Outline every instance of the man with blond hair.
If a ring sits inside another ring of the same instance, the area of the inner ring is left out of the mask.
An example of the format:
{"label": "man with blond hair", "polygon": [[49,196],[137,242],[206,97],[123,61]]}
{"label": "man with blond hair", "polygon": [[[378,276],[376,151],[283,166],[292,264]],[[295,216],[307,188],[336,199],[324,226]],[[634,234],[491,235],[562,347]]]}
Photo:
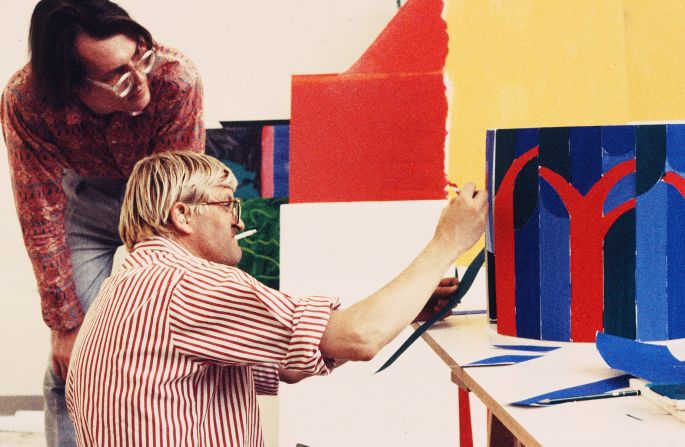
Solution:
{"label": "man with blond hair", "polygon": [[444,272],[481,237],[486,219],[486,193],[469,184],[445,206],[431,241],[399,276],[374,294],[346,309],[338,309],[338,299],[324,296],[292,297],[266,286],[235,267],[243,254],[234,236],[244,230],[239,199],[233,197],[237,182],[229,169],[212,157],[188,152],[155,154],[135,164],[124,195],[119,231],[130,252],[119,271],[106,280],[85,319],[75,345],[67,381],[67,402],[80,446],[210,445],[263,446],[256,393],[276,393],[279,380],[291,383],[310,375],[328,374],[336,363],[348,360],[369,360],[414,319],[429,299]]}

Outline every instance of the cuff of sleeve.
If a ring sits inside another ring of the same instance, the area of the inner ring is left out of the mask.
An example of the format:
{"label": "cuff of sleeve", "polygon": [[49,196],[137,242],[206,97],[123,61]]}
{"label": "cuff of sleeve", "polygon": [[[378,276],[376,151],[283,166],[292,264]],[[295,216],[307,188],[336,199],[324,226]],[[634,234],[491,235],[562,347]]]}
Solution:
{"label": "cuff of sleeve", "polygon": [[258,395],[269,395],[274,396],[278,394],[279,386],[279,381],[278,364],[260,364],[251,366],[255,385],[255,388]]}
{"label": "cuff of sleeve", "polygon": [[43,297],[41,301],[42,312],[44,321],[52,330],[63,331],[68,331],[77,327],[82,323],[85,313],[78,299],[75,295],[71,299],[67,299],[64,293],[54,294],[49,292],[50,298]]}
{"label": "cuff of sleeve", "polygon": [[288,369],[304,371],[314,375],[324,375],[330,373],[331,369],[327,365],[319,349],[320,341],[329,321],[331,311],[339,306],[339,300],[335,297],[312,296],[300,298],[293,315],[293,331],[288,351],[284,360],[284,366]]}

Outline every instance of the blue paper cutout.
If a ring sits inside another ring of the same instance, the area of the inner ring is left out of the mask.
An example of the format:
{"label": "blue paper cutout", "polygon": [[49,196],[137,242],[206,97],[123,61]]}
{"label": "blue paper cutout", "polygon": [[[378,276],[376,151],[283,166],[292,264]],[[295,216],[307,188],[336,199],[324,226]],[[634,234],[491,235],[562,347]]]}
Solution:
{"label": "blue paper cutout", "polygon": [[612,391],[623,388],[627,388],[629,384],[630,375],[626,374],[619,376],[573,387],[557,390],[512,403],[510,405],[523,406],[546,406],[548,405],[538,403],[542,400],[547,399],[554,399],[599,394]]}
{"label": "blue paper cutout", "polygon": [[516,330],[517,336],[527,338],[540,339],[540,280],[539,225],[539,214],[537,206],[533,216],[525,226],[515,231],[515,279]]}
{"label": "blue paper cutout", "polygon": [[[602,128],[602,172],[606,173],[622,162],[635,159],[635,126],[606,126]],[[636,179],[635,174],[630,174],[619,181],[611,190],[608,195],[603,207],[604,214],[607,214],[617,206],[635,197],[635,187]]]}
{"label": "blue paper cutout", "polygon": [[668,347],[660,345],[654,345],[618,337],[598,332],[596,342],[597,349],[604,360],[611,368],[619,370],[656,384],[680,383],[685,382],[685,362],[679,360],[673,356]]}
{"label": "blue paper cutout", "polygon": [[601,128],[602,127],[572,127],[569,132],[571,161],[571,183],[582,195],[586,194],[602,176]]}
{"label": "blue paper cutout", "polygon": [[633,209],[620,216],[606,234],[603,247],[604,255],[604,294],[603,329],[606,333],[632,339],[636,339],[636,328],[635,281],[636,261],[635,257],[636,249],[636,213]]}
{"label": "blue paper cutout", "polygon": [[558,207],[565,211],[564,206],[557,194],[546,181],[540,181],[540,188],[540,278],[540,298],[541,316],[540,320],[542,339],[564,341],[570,340],[570,308],[571,304],[570,291],[570,261],[568,248],[569,244],[569,222],[568,213],[562,218],[549,210]]}
{"label": "blue paper cutout", "polygon": [[273,168],[274,184],[274,198],[287,198],[289,195],[289,134],[289,124],[278,124],[273,126],[274,128]]}
{"label": "blue paper cutout", "polygon": [[525,345],[501,345],[493,345],[494,347],[503,349],[514,350],[528,351],[537,352],[547,352],[558,349],[560,348],[557,346],[547,346]]}
{"label": "blue paper cutout", "polygon": [[[668,300],[668,338],[672,339],[685,337],[685,290],[685,250],[685,201],[679,191],[669,185],[667,193],[667,212],[668,216],[667,237],[667,272]],[[666,162],[667,170],[675,172],[682,176],[685,172],[685,125],[667,125],[667,149]]]}
{"label": "blue paper cutout", "polygon": [[540,357],[542,355],[503,355],[501,356],[496,356],[483,359],[463,365],[463,367],[474,366],[492,366],[512,364],[520,363]]}
{"label": "blue paper cutout", "polygon": [[668,338],[667,264],[666,260],[667,240],[666,230],[667,226],[667,191],[671,186],[661,182],[637,198],[636,217],[636,296],[637,336],[638,340],[663,340]]}

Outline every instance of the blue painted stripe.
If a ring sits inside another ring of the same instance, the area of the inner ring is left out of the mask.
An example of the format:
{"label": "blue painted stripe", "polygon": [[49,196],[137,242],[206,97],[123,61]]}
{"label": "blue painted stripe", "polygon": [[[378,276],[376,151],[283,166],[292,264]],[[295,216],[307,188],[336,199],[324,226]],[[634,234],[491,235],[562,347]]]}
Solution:
{"label": "blue painted stripe", "polygon": [[[602,172],[606,173],[614,167],[622,162],[635,159],[635,126],[604,126],[602,130]],[[630,199],[635,198],[635,174],[630,174],[617,183],[609,194],[603,208],[605,215],[619,205]]]}
{"label": "blue painted stripe", "polygon": [[[685,198],[674,188],[668,185],[667,201],[668,218],[667,237],[667,255],[668,313],[669,317],[668,326],[668,339],[685,338],[685,209]],[[685,125],[667,125],[667,132],[666,169],[682,176],[685,174]]]}
{"label": "blue painted stripe", "polygon": [[601,127],[571,127],[569,133],[571,165],[571,184],[584,196],[601,177],[602,173],[601,132]]}
{"label": "blue painted stripe", "polygon": [[[618,219],[608,233],[604,242],[604,312],[603,319],[605,332],[625,337],[636,338],[635,307],[635,237],[636,233],[635,222],[635,209]],[[635,126],[606,126],[601,129],[602,147],[602,174],[606,173],[620,163],[635,159]],[[635,197],[636,174],[629,174],[619,181],[611,190],[603,206],[603,211],[605,215],[618,206]]]}
{"label": "blue painted stripe", "polygon": [[516,144],[515,149],[517,157],[527,152],[539,144],[539,128],[528,128],[526,129],[518,129],[516,132]]}
{"label": "blue painted stripe", "polygon": [[[517,179],[514,192],[515,234],[516,320],[517,336],[527,338],[540,339],[540,291],[539,224],[538,193],[539,183],[537,162],[531,161],[520,173]],[[515,149],[517,158],[539,144],[539,129],[519,129],[516,134],[516,142]]]}
{"label": "blue painted stripe", "polygon": [[570,329],[571,300],[570,295],[569,225],[569,219],[562,202],[551,186],[546,181],[540,180],[540,206],[539,210],[540,218],[540,285],[541,331],[542,339],[548,340],[569,341],[571,336]]}
{"label": "blue painted stripe", "polygon": [[636,126],[636,191],[637,195],[636,218],[636,301],[637,336],[641,340],[662,340],[668,338],[667,260],[667,227],[668,223],[667,198],[667,191],[670,187],[659,180],[664,173],[666,156],[666,126],[658,125]]}
{"label": "blue painted stripe", "polygon": [[517,337],[540,339],[540,276],[539,245],[539,212],[536,206],[533,218],[523,227],[515,231],[516,314]]}
{"label": "blue painted stripe", "polygon": [[667,254],[668,313],[668,339],[685,338],[685,201],[679,192],[668,185],[667,197],[668,222],[667,231],[668,235]]}
{"label": "blue painted stripe", "polygon": [[636,219],[636,302],[637,336],[639,340],[663,340],[668,338],[667,267],[666,262],[667,238],[667,188],[671,187],[660,182],[637,198]]}
{"label": "blue painted stripe", "polygon": [[273,168],[274,182],[274,198],[287,198],[289,195],[289,125],[274,125],[274,164]]}

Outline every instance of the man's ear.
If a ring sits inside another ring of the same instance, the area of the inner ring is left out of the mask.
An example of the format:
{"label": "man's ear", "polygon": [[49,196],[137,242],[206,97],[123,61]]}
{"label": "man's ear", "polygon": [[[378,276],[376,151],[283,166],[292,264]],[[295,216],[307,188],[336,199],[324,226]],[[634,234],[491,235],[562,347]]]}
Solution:
{"label": "man's ear", "polygon": [[190,224],[190,207],[186,204],[181,202],[177,202],[171,207],[169,219],[171,224],[176,231],[178,233],[182,235],[192,233],[193,229]]}

